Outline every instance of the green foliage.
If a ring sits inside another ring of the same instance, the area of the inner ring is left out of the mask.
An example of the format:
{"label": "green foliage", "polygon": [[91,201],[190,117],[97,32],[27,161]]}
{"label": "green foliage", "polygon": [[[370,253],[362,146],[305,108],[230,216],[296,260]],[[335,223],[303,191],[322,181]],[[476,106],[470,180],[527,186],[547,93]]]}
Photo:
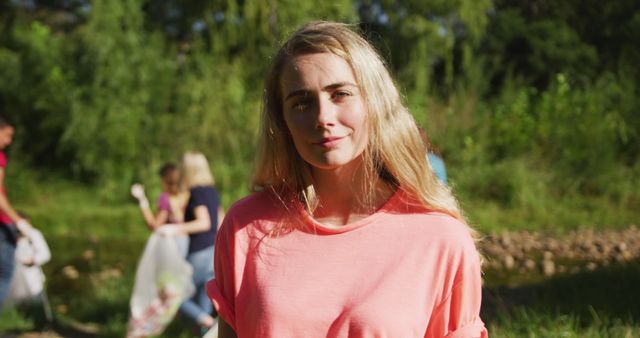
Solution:
{"label": "green foliage", "polygon": [[[112,177],[120,180],[131,181],[136,160],[150,161],[143,149],[149,146],[144,137],[144,121],[157,112],[147,110],[155,107],[154,101],[156,96],[161,97],[166,91],[155,91],[158,82],[162,83],[165,73],[170,72],[172,66],[158,55],[163,46],[153,35],[148,35],[141,31],[143,20],[139,2],[131,1],[122,3],[111,1],[97,1],[92,4],[93,8],[87,26],[77,32],[78,49],[73,53],[80,61],[75,71],[83,76],[76,78],[77,88],[73,93],[73,101],[70,108],[70,119],[64,132],[62,146],[73,150],[74,156],[73,167],[74,171],[100,177]],[[146,44],[146,48],[139,48],[142,44]]]}
{"label": "green foliage", "polygon": [[[491,6],[491,1],[433,1],[429,2],[417,1],[398,2],[390,1],[366,1],[361,8],[361,18],[368,29],[382,35],[384,41],[379,43],[383,52],[388,58],[400,80],[406,89],[412,108],[424,107],[426,96],[433,92],[440,93],[448,93],[454,86],[454,80],[459,72],[463,74],[472,66],[472,53],[479,44],[488,23],[485,13]],[[384,12],[384,16],[378,12]]]}
{"label": "green foliage", "polygon": [[19,81],[20,77],[19,71],[21,67],[20,62],[20,56],[16,53],[11,50],[4,48],[0,48],[0,91],[7,91],[11,90],[11,87],[15,85],[15,83]]}
{"label": "green foliage", "polygon": [[[571,74],[593,75],[598,61],[598,56],[595,48],[582,40],[576,31],[566,21],[540,18],[536,20],[527,20],[518,9],[507,9],[499,10],[492,21],[486,39],[487,52],[495,56],[489,59],[490,71],[488,75],[495,76],[494,81],[509,81],[509,76],[516,75],[527,83],[542,87],[546,86],[557,72],[565,72]],[[503,86],[508,89],[508,83]]]}
{"label": "green foliage", "polygon": [[[57,149],[57,144],[65,124],[68,119],[68,92],[70,88],[69,78],[63,69],[63,42],[61,38],[54,36],[48,27],[37,21],[26,24],[16,26],[13,32],[13,40],[11,45],[0,49],[0,58],[4,58],[0,65],[0,73],[2,77],[0,88],[7,112],[17,116],[17,122],[20,127],[18,133],[31,137],[31,143],[18,137],[21,142],[21,147],[30,153],[34,154],[33,158],[35,163],[58,163],[65,158],[65,154]],[[34,140],[51,139],[48,143]]]}
{"label": "green foliage", "polygon": [[[166,160],[178,161],[185,150],[200,150],[209,158],[216,181],[227,205],[245,194],[255,147],[264,74],[275,46],[294,28],[308,20],[323,19],[357,22],[389,62],[416,120],[427,130],[433,142],[441,149],[451,174],[451,181],[473,220],[484,227],[543,227],[560,221],[571,227],[580,223],[611,222],[620,225],[633,219],[633,204],[639,200],[637,179],[640,136],[637,48],[632,42],[637,36],[640,11],[626,0],[614,4],[598,3],[586,10],[587,18],[575,14],[580,2],[437,1],[433,2],[376,0],[359,2],[347,0],[329,2],[243,1],[232,0],[217,2],[96,1],[86,13],[71,5],[66,13],[76,18],[71,25],[56,24],[52,14],[57,2],[39,4],[43,14],[38,16],[14,6],[0,17],[4,24],[0,41],[0,105],[17,118],[18,132],[11,154],[25,166],[64,172],[77,181],[97,187],[99,204],[77,213],[60,206],[55,213],[41,212],[42,208],[28,208],[35,218],[45,222],[76,224],[92,217],[125,221],[135,216],[135,210],[114,214],[99,203],[123,203],[128,197],[128,185],[134,181],[144,181],[151,195],[157,195],[159,183],[157,170]],[[38,200],[38,187],[28,187],[17,195]],[[596,203],[615,211],[620,217],[592,211]],[[607,29],[598,31],[589,23],[594,20]],[[616,22],[602,17],[598,11],[616,18]],[[564,210],[550,211],[554,205],[562,205]],[[72,183],[59,189],[72,189]]]}
{"label": "green foliage", "polygon": [[520,155],[529,151],[531,146],[534,142],[536,124],[535,117],[535,111],[532,106],[536,90],[532,88],[523,88],[512,94],[507,90],[496,104],[491,112],[490,136],[490,147],[493,151],[491,158],[496,159]]}

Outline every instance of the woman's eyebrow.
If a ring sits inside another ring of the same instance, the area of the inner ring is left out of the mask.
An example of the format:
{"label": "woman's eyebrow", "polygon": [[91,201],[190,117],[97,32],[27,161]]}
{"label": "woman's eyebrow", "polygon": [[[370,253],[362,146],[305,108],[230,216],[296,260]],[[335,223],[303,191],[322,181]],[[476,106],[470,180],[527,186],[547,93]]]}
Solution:
{"label": "woman's eyebrow", "polygon": [[330,89],[334,89],[347,86],[355,87],[359,87],[355,84],[347,81],[342,81],[344,82],[339,82],[328,85],[324,87],[324,90]]}
{"label": "woman's eyebrow", "polygon": [[[323,90],[330,90],[338,88],[347,86],[354,87],[359,87],[355,84],[347,81],[342,81],[344,82],[339,82],[330,84],[324,87]],[[310,90],[303,88],[302,89],[298,89],[291,92],[285,97],[284,101],[286,101],[293,97],[300,96],[305,96],[309,94]]]}
{"label": "woman's eyebrow", "polygon": [[286,101],[293,97],[298,96],[306,96],[310,92],[308,89],[304,89],[298,89],[291,92],[286,96],[284,101]]}

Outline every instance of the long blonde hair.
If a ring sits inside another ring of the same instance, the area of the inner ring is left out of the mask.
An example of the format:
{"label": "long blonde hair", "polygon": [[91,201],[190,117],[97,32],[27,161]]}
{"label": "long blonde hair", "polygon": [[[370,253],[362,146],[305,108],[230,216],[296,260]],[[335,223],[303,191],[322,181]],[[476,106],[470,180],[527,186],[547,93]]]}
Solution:
{"label": "long blonde hair", "polygon": [[181,166],[181,180],[182,184],[185,189],[190,189],[196,186],[214,185],[214,179],[210,169],[209,164],[204,154],[197,152],[192,151],[184,153]]}
{"label": "long blonde hair", "polygon": [[431,169],[426,156],[426,150],[413,117],[401,101],[400,95],[383,60],[369,43],[346,24],[319,21],[306,24],[293,33],[276,54],[265,84],[259,145],[252,185],[253,191],[274,190],[283,201],[285,192],[292,192],[306,201],[307,206],[317,205],[317,201],[310,201],[314,196],[307,193],[309,184],[308,165],[297,152],[283,117],[283,98],[280,85],[281,74],[285,65],[295,56],[316,53],[332,53],[344,59],[352,68],[368,112],[368,145],[362,154],[367,195],[362,197],[365,202],[373,201],[376,188],[381,180],[396,188],[402,188],[428,209],[445,213],[465,222],[457,202],[448,187],[440,183]]}

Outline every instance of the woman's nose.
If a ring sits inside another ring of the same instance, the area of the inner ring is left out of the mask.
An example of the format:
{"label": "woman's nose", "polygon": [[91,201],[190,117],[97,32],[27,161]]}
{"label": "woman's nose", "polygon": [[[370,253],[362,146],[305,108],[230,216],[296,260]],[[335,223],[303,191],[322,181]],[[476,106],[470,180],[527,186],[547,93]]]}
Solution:
{"label": "woman's nose", "polygon": [[323,128],[329,126],[334,126],[336,118],[336,107],[334,103],[330,99],[322,97],[318,99],[317,110],[316,124],[316,128]]}

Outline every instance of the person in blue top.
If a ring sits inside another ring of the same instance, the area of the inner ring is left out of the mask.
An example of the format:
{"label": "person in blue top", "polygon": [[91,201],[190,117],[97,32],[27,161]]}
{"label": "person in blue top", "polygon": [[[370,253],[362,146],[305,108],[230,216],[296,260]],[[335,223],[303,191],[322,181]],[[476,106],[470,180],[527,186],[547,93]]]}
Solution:
{"label": "person in blue top", "polygon": [[183,156],[181,172],[181,181],[184,188],[189,190],[190,194],[184,214],[184,224],[169,224],[161,226],[158,231],[171,235],[188,234],[190,240],[186,259],[193,268],[193,281],[196,291],[192,298],[185,301],[180,307],[180,312],[198,324],[204,332],[216,324],[213,315],[213,306],[206,294],[205,283],[214,277],[214,242],[216,234],[224,216],[224,211],[220,202],[220,196],[214,185],[214,179],[207,160],[203,154],[198,152],[188,152]]}
{"label": "person in blue top", "polygon": [[420,134],[427,150],[427,157],[428,161],[431,166],[432,170],[435,172],[436,176],[443,184],[447,185],[447,176],[445,164],[443,159],[440,153],[436,147],[432,144],[427,136],[426,132],[420,127]]}
{"label": "person in blue top", "polygon": [[447,184],[447,177],[445,165],[443,159],[435,152],[430,149],[427,153],[427,157],[437,177],[442,183]]}

